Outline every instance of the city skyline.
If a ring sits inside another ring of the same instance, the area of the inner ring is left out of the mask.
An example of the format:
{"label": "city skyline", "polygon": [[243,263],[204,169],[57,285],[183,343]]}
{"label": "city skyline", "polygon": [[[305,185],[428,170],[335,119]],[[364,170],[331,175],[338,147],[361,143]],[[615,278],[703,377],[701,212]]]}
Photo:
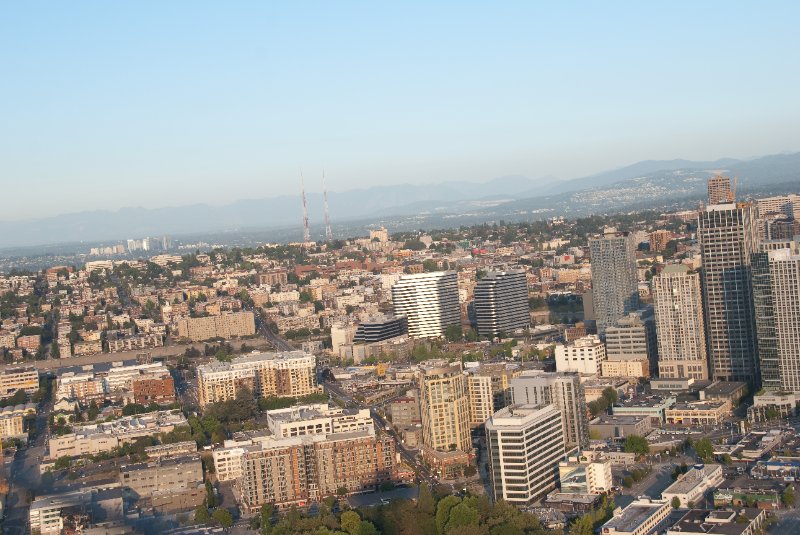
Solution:
{"label": "city skyline", "polygon": [[[179,3],[158,7],[157,16],[139,7],[96,6],[82,10],[53,4],[44,12],[20,5],[6,9],[0,40],[6,82],[0,90],[6,127],[0,139],[4,192],[18,200],[3,213],[6,220],[30,219],[33,215],[135,206],[172,207],[176,201],[225,203],[241,198],[299,194],[299,172],[328,172],[328,189],[338,191],[381,184],[477,181],[507,175],[568,179],[646,159],[745,157],[800,149],[799,112],[792,94],[799,74],[785,67],[787,51],[797,48],[796,5],[786,3],[767,9],[711,3],[666,13],[648,5],[630,8],[506,5],[487,10],[450,5],[363,9],[352,4],[304,8],[242,4],[224,9]],[[320,191],[322,184],[307,180],[308,191]]]}

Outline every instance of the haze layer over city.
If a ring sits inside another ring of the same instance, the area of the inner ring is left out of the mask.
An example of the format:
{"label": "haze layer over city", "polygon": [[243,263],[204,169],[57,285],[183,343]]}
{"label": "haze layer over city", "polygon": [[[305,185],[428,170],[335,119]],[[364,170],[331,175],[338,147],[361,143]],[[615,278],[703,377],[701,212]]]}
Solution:
{"label": "haze layer over city", "polygon": [[800,533],[796,494],[800,468],[800,117],[793,52],[800,49],[796,3],[609,4],[319,3],[50,3],[6,5],[0,18],[0,104],[5,128],[0,131],[0,474],[0,534],[205,535],[647,535]]}

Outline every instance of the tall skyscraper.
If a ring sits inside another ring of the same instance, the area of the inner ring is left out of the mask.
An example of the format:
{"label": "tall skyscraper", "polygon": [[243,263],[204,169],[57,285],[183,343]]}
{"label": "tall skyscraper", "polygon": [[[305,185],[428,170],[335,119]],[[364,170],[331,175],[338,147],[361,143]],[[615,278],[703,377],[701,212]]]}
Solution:
{"label": "tall skyscraper", "polygon": [[553,405],[511,405],[494,414],[485,424],[491,484],[495,500],[503,500],[516,505],[529,505],[541,499],[556,486],[556,470],[565,453],[562,437],[562,417]]}
{"label": "tall skyscraper", "polygon": [[469,421],[470,417],[467,383],[467,376],[463,373],[460,362],[450,363],[438,360],[425,361],[418,374],[418,382],[423,430],[423,443],[428,448],[439,451],[448,451],[454,448],[464,452],[471,448],[471,441]]}
{"label": "tall skyscraper", "polygon": [[708,358],[702,297],[699,273],[690,273],[689,267],[682,265],[667,265],[658,276],[652,278],[652,287],[656,324],[658,350],[659,354],[658,367],[658,376],[665,378],[691,378],[701,380],[708,380]]}
{"label": "tall skyscraper", "polygon": [[766,391],[800,393],[800,255],[795,247],[775,250],[764,250],[752,255],[753,298],[755,311],[758,352],[762,384]]}
{"label": "tall skyscraper", "polygon": [[756,338],[750,274],[750,255],[757,250],[756,210],[750,203],[708,205],[699,217],[698,234],[700,243],[703,267],[702,274],[707,340],[713,380],[745,381],[756,387],[759,382],[758,363],[756,357]]}
{"label": "tall skyscraper", "polygon": [[491,337],[500,332],[510,332],[530,326],[530,318],[528,302],[527,279],[525,272],[521,270],[511,270],[509,271],[491,271],[478,281],[474,290],[474,305],[478,334]]}
{"label": "tall skyscraper", "polygon": [[408,334],[412,337],[436,337],[444,335],[446,327],[454,325],[460,325],[460,311],[456,273],[452,271],[404,275],[392,287],[392,296],[395,316],[405,315],[408,323]]}
{"label": "tall skyscraper", "polygon": [[708,203],[711,205],[734,202],[734,196],[731,189],[730,178],[722,175],[718,175],[708,179]]}
{"label": "tall skyscraper", "polygon": [[537,405],[552,404],[561,412],[564,444],[567,451],[588,446],[589,442],[588,425],[586,419],[586,402],[584,390],[578,374],[566,373],[548,373],[536,371],[525,371],[518,377],[511,379],[511,396],[514,404],[532,404]]}
{"label": "tall skyscraper", "polygon": [[633,236],[626,232],[618,232],[612,228],[606,228],[602,237],[588,240],[591,256],[592,290],[593,302],[598,334],[603,335],[607,327],[614,324],[621,317],[638,308],[639,303],[638,284],[635,253],[636,247]]}

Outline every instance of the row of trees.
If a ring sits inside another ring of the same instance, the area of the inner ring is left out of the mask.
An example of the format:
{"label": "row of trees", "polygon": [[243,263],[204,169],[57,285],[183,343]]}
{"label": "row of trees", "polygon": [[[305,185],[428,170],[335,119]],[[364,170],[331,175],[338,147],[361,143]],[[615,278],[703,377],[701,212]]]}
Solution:
{"label": "row of trees", "polygon": [[[292,535],[296,534],[333,535],[375,535],[379,533],[387,535],[556,535],[553,531],[542,526],[537,516],[520,510],[502,500],[494,504],[486,497],[461,497],[449,495],[446,489],[437,487],[432,491],[424,484],[420,488],[417,502],[397,499],[386,505],[358,510],[346,510],[338,514],[334,513],[336,501],[333,497],[324,500],[317,515],[303,515],[294,508],[275,522],[273,506],[265,505],[251,523],[252,529],[258,529],[261,535]],[[590,519],[589,524],[593,529],[605,517],[610,506],[605,506],[600,513],[587,515]],[[572,530],[570,535],[591,535],[582,527],[586,521],[582,520],[581,525]]]}

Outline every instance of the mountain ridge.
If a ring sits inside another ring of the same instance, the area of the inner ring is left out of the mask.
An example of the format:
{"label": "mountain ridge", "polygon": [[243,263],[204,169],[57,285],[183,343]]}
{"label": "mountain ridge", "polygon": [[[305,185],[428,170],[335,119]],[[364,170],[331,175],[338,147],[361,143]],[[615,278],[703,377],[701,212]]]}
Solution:
{"label": "mountain ridge", "polygon": [[[637,196],[643,199],[699,194],[705,186],[703,180],[713,171],[722,169],[739,178],[739,184],[744,187],[797,180],[800,186],[800,153],[783,153],[747,160],[726,158],[710,161],[674,160],[646,160],[616,169],[570,180],[543,177],[535,180],[519,175],[507,175],[480,182],[454,181],[426,184],[406,184],[382,185],[339,192],[328,192],[331,218],[335,223],[389,216],[409,216],[418,213],[461,213],[465,210],[489,214],[508,209],[533,210],[581,202],[600,208],[635,203]],[[173,235],[236,231],[245,228],[290,227],[295,220],[299,231],[301,207],[299,196],[284,196],[256,199],[243,199],[222,205],[200,203],[162,208],[127,207],[116,210],[92,210],[22,221],[0,221],[0,248],[40,245],[69,242],[119,242],[124,239],[167,234]],[[322,194],[313,193],[307,196],[312,225],[322,223]],[[668,183],[672,190],[663,186]]]}

